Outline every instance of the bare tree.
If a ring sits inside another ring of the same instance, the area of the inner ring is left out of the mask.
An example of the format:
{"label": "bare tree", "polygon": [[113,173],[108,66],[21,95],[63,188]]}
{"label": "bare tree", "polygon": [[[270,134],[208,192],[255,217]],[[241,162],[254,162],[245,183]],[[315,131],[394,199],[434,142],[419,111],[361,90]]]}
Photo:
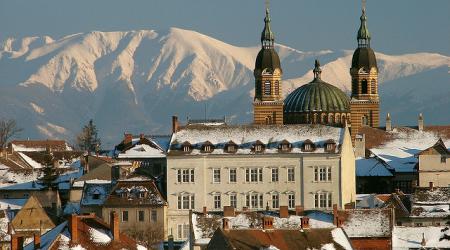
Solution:
{"label": "bare tree", "polygon": [[0,119],[0,151],[4,151],[3,150],[6,146],[8,141],[13,137],[22,131],[23,129],[18,127],[16,121],[13,119]]}
{"label": "bare tree", "polygon": [[162,242],[164,239],[164,229],[163,225],[156,223],[149,223],[143,228],[138,228],[134,227],[131,229],[127,231],[127,234],[137,240],[140,244],[144,246],[148,249],[158,249],[158,243]]}

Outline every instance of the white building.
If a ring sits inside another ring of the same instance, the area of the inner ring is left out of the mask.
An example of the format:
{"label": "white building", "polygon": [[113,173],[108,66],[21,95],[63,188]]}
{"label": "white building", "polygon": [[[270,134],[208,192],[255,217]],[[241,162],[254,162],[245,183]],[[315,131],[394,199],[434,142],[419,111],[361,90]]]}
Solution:
{"label": "white building", "polygon": [[280,206],[288,206],[291,210],[300,205],[305,209],[331,210],[333,204],[337,204],[341,209],[345,204],[356,201],[355,180],[355,158],[348,129],[317,125],[261,126],[226,126],[189,125],[173,133],[167,158],[167,199],[169,204],[168,215],[168,225],[177,240],[188,238],[189,210],[200,211],[204,209],[222,211],[224,206],[232,206],[239,210],[254,210],[271,209],[278,210]]}

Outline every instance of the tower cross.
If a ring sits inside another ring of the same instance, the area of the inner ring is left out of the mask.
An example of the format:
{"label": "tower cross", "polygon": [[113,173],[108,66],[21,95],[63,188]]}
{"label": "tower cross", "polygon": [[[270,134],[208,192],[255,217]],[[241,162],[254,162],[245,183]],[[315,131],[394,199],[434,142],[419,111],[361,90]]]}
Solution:
{"label": "tower cross", "polygon": [[362,0],[362,8],[365,12],[366,8],[366,0]]}
{"label": "tower cross", "polygon": [[265,0],[265,5],[266,9],[269,9],[270,2],[268,1],[270,0]]}

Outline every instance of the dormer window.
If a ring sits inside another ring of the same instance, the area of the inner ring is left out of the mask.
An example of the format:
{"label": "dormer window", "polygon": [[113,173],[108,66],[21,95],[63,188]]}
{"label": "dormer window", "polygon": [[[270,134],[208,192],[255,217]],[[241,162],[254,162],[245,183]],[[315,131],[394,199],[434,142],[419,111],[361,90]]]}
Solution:
{"label": "dormer window", "polygon": [[100,199],[100,194],[96,193],[93,194],[93,199],[96,200]]}
{"label": "dormer window", "polygon": [[308,140],[305,140],[302,146],[302,150],[305,152],[311,152],[315,150],[315,146],[313,142],[311,140],[307,139]]}
{"label": "dormer window", "polygon": [[184,153],[190,153],[192,150],[192,148],[191,144],[187,141],[185,142],[181,145],[181,147]]}
{"label": "dormer window", "polygon": [[325,143],[325,151],[328,152],[334,152],[336,148],[336,144],[334,140],[330,139],[331,140],[327,140]]}
{"label": "dormer window", "polygon": [[238,148],[237,143],[236,145],[233,141],[229,141],[229,142],[225,144],[224,149],[225,152],[228,153],[236,153]]}
{"label": "dormer window", "polygon": [[211,142],[207,141],[201,146],[201,149],[202,153],[209,153],[213,152],[214,148],[214,146]]}
{"label": "dormer window", "polygon": [[282,152],[289,152],[291,150],[292,146],[291,142],[290,144],[289,141],[285,140],[284,140],[280,143],[279,148],[279,150]]}
{"label": "dormer window", "polygon": [[139,192],[139,198],[144,198],[145,196],[145,192]]}
{"label": "dormer window", "polygon": [[261,141],[257,140],[253,146],[253,151],[256,153],[260,153],[264,151],[265,147],[263,143]]}

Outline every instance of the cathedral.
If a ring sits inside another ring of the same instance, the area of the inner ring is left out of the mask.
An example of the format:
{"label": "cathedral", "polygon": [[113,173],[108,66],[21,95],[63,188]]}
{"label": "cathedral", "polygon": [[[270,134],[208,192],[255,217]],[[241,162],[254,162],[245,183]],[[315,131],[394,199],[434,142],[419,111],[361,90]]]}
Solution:
{"label": "cathedral", "polygon": [[379,121],[378,69],[375,54],[370,45],[371,37],[367,27],[367,19],[365,7],[362,7],[361,23],[357,35],[357,42],[358,46],[353,55],[350,71],[351,79],[351,93],[350,97],[340,89],[322,80],[321,75],[322,71],[318,60],[316,60],[313,71],[314,79],[310,82],[298,88],[292,92],[283,100],[282,89],[282,76],[283,72],[278,54],[274,48],[274,35],[271,29],[270,9],[266,8],[265,23],[261,38],[262,47],[257,56],[254,69],[255,85],[255,93],[253,105],[254,109],[254,124],[322,124],[341,127],[347,124],[350,128],[353,141],[361,126],[379,127]]}

